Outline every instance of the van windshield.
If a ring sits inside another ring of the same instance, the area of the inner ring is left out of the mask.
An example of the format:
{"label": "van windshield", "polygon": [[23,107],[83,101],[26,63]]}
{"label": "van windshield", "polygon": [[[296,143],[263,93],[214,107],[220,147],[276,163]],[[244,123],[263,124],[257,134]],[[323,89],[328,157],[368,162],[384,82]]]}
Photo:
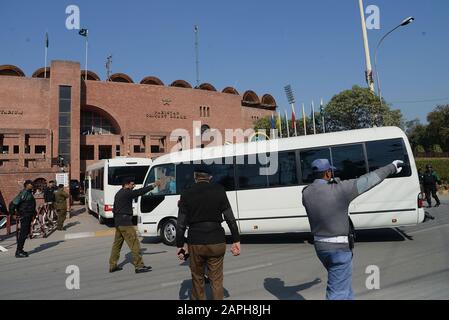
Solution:
{"label": "van windshield", "polygon": [[149,167],[148,165],[144,166],[129,166],[113,167],[109,167],[108,174],[108,185],[122,185],[122,181],[125,177],[129,177],[134,178],[135,184],[142,184]]}

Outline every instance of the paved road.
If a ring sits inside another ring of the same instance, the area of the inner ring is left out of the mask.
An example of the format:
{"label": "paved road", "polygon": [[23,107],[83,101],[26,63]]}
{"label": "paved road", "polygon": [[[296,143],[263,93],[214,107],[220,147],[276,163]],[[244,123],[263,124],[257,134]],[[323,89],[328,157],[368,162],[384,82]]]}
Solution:
{"label": "paved road", "polygon": [[[125,270],[112,274],[108,273],[108,261],[112,239],[112,230],[106,226],[100,226],[94,217],[80,210],[68,221],[69,230],[52,234],[48,239],[27,240],[26,248],[31,254],[27,260],[14,258],[15,238],[4,238],[4,229],[0,235],[0,244],[10,250],[0,254],[0,299],[188,299],[191,289],[190,272],[187,264],[180,264],[175,255],[175,249],[158,243],[156,239],[144,239],[142,243],[144,261],[153,267],[153,272],[136,275],[130,262],[131,257],[126,247],[122,251],[121,264]],[[440,208],[432,208],[427,210],[437,218],[414,227],[365,231],[359,232],[354,257],[354,274],[353,285],[357,299],[449,299],[449,198],[445,197]],[[303,234],[248,236],[242,238],[242,255],[236,258],[227,253],[225,260],[225,296],[229,299],[284,299],[295,300],[324,298],[326,274],[308,241],[308,236]],[[66,267],[74,264],[80,269],[80,290],[66,290]],[[368,290],[365,285],[368,276],[365,272],[368,265],[377,265],[380,271],[380,290]],[[81,232],[91,232],[92,237],[79,239],[65,239],[67,234],[73,235]]]}

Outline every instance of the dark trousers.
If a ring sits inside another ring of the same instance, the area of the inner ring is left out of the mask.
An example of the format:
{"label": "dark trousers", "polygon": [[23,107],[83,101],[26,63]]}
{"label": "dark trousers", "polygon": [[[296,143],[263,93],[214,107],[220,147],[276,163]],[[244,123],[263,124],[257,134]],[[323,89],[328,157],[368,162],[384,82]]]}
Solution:
{"label": "dark trousers", "polygon": [[32,216],[22,216],[24,217],[20,217],[20,231],[17,243],[17,252],[19,252],[23,250],[25,241],[28,236],[29,236],[31,225],[32,220]]}
{"label": "dark trousers", "polygon": [[424,191],[426,196],[426,201],[427,199],[428,206],[431,206],[431,195],[436,200],[436,204],[439,205],[440,203],[440,201],[437,195],[436,191],[437,191],[435,187],[424,187]]}
{"label": "dark trousers", "polygon": [[223,281],[223,264],[226,247],[226,243],[219,244],[197,245],[188,245],[188,248],[190,256],[190,266],[192,278],[192,293],[191,300],[206,300],[204,279],[205,269],[205,265],[207,265],[209,279],[212,291],[212,296],[214,300],[223,300],[224,296]]}

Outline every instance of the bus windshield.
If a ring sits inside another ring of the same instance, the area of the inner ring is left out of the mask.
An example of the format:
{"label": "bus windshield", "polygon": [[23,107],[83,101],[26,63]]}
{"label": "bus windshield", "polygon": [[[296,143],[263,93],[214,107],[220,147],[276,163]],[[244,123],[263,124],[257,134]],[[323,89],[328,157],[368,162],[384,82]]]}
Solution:
{"label": "bus windshield", "polygon": [[108,174],[108,185],[121,185],[124,177],[130,177],[134,178],[135,184],[142,184],[144,180],[146,174],[149,168],[148,164],[147,166],[127,166],[113,167],[109,167]]}
{"label": "bus windshield", "polygon": [[155,188],[150,192],[153,194],[176,194],[176,179],[175,164],[167,164],[159,166],[152,168],[145,183],[147,185],[156,181],[158,179],[161,183],[160,187]]}

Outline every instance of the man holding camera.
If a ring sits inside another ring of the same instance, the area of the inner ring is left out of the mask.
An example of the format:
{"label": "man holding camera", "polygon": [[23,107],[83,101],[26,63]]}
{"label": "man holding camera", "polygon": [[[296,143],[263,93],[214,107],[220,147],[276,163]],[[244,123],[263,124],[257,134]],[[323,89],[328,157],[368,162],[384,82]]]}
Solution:
{"label": "man holding camera", "polygon": [[342,181],[333,178],[333,168],[327,159],[317,159],[311,163],[315,178],[314,182],[302,191],[302,201],[307,213],[314,241],[315,249],[320,260],[328,272],[326,299],[331,300],[350,300],[354,299],[352,287],[352,250],[354,243],[354,228],[348,214],[349,205],[355,198],[379,184],[390,175],[401,172],[403,161],[397,160],[386,166],[364,175],[356,179]]}
{"label": "man holding camera", "polygon": [[[206,166],[195,166],[194,171],[195,184],[181,194],[176,232],[177,252],[179,260],[185,260],[190,253],[190,266],[192,278],[192,300],[205,300],[206,296],[204,287],[205,277],[205,265],[207,265],[209,279],[212,290],[213,300],[223,300],[224,296],[223,281],[223,264],[226,246],[225,232],[221,225],[223,221],[223,216],[231,231],[233,239],[233,243],[231,247],[231,253],[235,256],[240,255],[240,241],[238,227],[224,188],[220,185],[210,183],[212,177],[210,172]],[[187,226],[189,227],[187,241],[189,246],[185,246],[184,236]]]}

